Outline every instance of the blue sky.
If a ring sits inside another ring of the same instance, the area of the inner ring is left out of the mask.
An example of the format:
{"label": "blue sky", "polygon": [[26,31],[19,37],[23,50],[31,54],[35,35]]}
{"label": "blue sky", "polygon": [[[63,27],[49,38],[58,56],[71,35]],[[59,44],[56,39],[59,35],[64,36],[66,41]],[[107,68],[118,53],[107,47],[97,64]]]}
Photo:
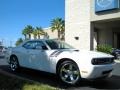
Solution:
{"label": "blue sky", "polygon": [[65,4],[64,0],[0,0],[0,41],[3,40],[4,44],[4,45],[9,46],[10,44],[14,45],[15,41],[19,38],[24,36],[21,33],[25,26],[28,25],[32,25],[34,27],[39,26],[43,26],[41,27],[45,28],[50,26],[50,21],[55,18],[58,17],[60,17],[64,19],[65,9]]}

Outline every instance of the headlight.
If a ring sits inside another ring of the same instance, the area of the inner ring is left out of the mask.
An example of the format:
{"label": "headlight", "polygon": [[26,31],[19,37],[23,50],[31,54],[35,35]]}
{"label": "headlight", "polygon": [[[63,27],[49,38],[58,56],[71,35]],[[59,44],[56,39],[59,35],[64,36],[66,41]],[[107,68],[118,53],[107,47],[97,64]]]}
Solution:
{"label": "headlight", "polygon": [[106,64],[110,64],[114,62],[114,58],[95,58],[93,59],[92,59],[91,63],[94,65],[101,65]]}

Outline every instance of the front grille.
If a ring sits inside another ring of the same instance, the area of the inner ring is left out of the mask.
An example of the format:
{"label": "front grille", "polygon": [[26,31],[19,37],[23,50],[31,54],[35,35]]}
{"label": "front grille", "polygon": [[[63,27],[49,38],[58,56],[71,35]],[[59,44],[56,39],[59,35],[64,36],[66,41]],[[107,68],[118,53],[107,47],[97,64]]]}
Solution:
{"label": "front grille", "polygon": [[110,74],[108,73],[112,72],[112,70],[110,70],[102,72],[102,74]]}
{"label": "front grille", "polygon": [[114,58],[95,58],[93,59],[92,60],[92,64],[95,65],[101,65],[106,64],[110,64],[114,62]]}

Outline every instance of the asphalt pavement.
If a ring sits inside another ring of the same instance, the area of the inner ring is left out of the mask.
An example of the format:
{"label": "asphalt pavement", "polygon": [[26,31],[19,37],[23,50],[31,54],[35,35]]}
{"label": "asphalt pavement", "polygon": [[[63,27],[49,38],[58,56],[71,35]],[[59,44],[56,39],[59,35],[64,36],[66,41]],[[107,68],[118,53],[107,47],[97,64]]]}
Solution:
{"label": "asphalt pavement", "polygon": [[39,71],[38,71],[27,69],[22,68],[19,72],[15,73],[12,72],[9,67],[6,61],[2,58],[0,58],[0,69],[3,73],[4,72],[9,75],[19,77],[17,78],[21,78],[31,80],[45,84],[56,87],[57,88],[72,90],[110,90],[108,89],[113,90],[120,90],[120,61],[116,63],[116,66],[115,64],[114,69],[112,77],[105,80],[98,81],[84,80],[83,80],[78,84],[74,86],[64,84],[60,81],[56,75],[52,74]]}

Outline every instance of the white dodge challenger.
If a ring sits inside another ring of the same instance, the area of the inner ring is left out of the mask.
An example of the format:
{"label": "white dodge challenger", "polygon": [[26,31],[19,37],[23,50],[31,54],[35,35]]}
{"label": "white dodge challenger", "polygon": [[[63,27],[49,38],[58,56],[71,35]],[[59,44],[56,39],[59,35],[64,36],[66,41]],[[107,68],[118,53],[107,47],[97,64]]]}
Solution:
{"label": "white dodge challenger", "polygon": [[37,70],[53,73],[58,75],[62,81],[68,84],[75,84],[77,83],[82,79],[80,78],[93,79],[104,77],[102,78],[110,77],[112,72],[114,63],[113,56],[99,52],[89,51],[84,51],[78,50],[63,42],[56,40],[28,40],[30,41],[26,41],[20,45],[16,47],[9,50],[6,56],[7,61],[9,64],[12,71],[16,71],[19,70],[20,67],[24,67]]}

